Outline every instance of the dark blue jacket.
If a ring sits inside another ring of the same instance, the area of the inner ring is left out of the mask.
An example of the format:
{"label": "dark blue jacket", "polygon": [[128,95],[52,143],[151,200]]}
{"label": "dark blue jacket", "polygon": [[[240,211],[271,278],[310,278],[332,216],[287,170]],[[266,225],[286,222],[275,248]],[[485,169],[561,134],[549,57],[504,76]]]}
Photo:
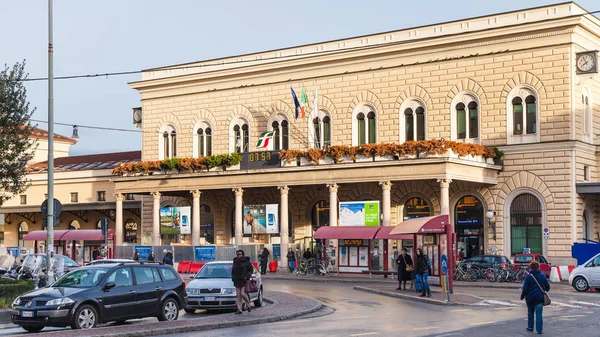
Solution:
{"label": "dark blue jacket", "polygon": [[541,271],[537,270],[531,270],[529,274],[525,277],[522,289],[521,300],[526,299],[526,303],[543,303],[544,299],[542,290],[540,288],[533,278],[534,277],[546,293],[550,290],[550,285],[547,278]]}

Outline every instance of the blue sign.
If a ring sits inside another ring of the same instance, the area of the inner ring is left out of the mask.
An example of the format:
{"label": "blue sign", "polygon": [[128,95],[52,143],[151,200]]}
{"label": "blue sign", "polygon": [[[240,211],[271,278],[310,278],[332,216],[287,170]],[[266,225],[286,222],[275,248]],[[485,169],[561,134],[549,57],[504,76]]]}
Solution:
{"label": "blue sign", "polygon": [[446,255],[445,254],[441,256],[441,270],[444,276],[448,274],[448,259]]}
{"label": "blue sign", "polygon": [[216,258],[216,247],[214,246],[194,246],[195,258],[196,261],[215,260]]}
{"label": "blue sign", "polygon": [[134,251],[137,252],[138,252],[140,260],[147,260],[149,256],[152,251],[152,246],[134,246]]}
{"label": "blue sign", "polygon": [[9,249],[11,255],[15,257],[17,257],[21,254],[20,253],[19,247],[11,247],[7,248]]}
{"label": "blue sign", "polygon": [[273,244],[272,247],[272,252],[273,258],[280,258],[281,256],[281,248],[280,244]]}

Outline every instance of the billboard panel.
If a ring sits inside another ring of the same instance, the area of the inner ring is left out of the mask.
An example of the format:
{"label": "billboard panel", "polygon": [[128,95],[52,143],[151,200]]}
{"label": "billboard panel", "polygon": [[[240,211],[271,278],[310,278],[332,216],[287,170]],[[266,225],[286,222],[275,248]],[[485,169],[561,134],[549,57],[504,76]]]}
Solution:
{"label": "billboard panel", "polygon": [[161,223],[160,232],[162,234],[191,234],[191,207],[186,206],[184,207],[168,207],[160,208],[160,225]]}
{"label": "billboard panel", "polygon": [[340,202],[339,207],[339,212],[340,226],[379,226],[380,215],[379,214],[379,201],[361,201],[359,202]]}
{"label": "billboard panel", "polygon": [[278,210],[278,204],[265,204],[261,205],[244,205],[243,232],[245,234],[275,234],[279,233]]}

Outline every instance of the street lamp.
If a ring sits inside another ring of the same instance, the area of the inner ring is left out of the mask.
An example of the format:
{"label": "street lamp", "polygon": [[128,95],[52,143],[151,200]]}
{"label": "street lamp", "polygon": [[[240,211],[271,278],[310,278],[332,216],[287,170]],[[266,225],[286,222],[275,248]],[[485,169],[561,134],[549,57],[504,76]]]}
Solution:
{"label": "street lamp", "polygon": [[493,230],[493,239],[495,242],[496,238],[496,221],[491,219],[493,219],[495,217],[496,213],[495,211],[487,211],[486,214],[486,218],[488,219],[488,223],[489,227]]}

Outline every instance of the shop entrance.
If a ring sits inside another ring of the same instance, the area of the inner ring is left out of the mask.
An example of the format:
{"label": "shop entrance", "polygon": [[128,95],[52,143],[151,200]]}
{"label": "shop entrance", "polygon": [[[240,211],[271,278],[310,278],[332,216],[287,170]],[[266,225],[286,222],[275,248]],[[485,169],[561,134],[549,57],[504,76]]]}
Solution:
{"label": "shop entrance", "polygon": [[458,202],[455,208],[455,212],[454,216],[455,222],[455,230],[457,238],[457,255],[462,250],[465,258],[484,254],[483,246],[484,242],[483,234],[484,212],[483,204],[476,196],[463,196]]}

